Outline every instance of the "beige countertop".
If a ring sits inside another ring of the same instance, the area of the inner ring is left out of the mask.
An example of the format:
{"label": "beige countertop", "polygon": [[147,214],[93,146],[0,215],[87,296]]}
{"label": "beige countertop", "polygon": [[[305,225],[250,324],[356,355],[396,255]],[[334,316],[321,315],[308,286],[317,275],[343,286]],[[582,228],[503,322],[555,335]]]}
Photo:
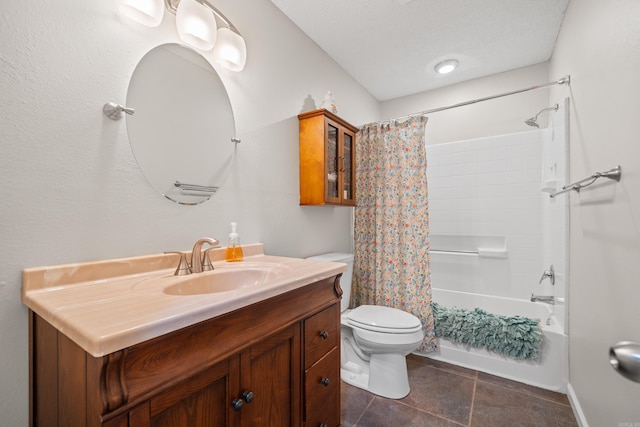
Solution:
{"label": "beige countertop", "polygon": [[[101,261],[25,269],[23,273],[22,302],[32,310],[92,355],[99,357],[165,334],[336,275],[346,271],[346,264],[314,260],[264,255],[262,244],[244,245],[244,262],[227,264],[224,260],[224,248],[210,250],[210,254],[215,270],[178,277],[173,275],[178,262],[178,255],[161,254]],[[173,295],[163,292],[167,286],[192,278],[240,268],[250,268],[270,265],[275,273],[265,284],[235,290],[192,295]]]}

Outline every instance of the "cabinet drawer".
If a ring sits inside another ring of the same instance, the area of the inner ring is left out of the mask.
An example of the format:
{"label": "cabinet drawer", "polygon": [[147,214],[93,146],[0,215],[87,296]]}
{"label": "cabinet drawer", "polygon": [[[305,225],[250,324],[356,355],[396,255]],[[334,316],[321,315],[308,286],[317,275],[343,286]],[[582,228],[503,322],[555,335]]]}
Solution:
{"label": "cabinet drawer", "polygon": [[339,341],[339,304],[336,304],[324,310],[305,320],[304,332],[305,342],[305,369],[307,369],[315,363],[334,347],[338,345]]}
{"label": "cabinet drawer", "polygon": [[340,409],[340,380],[339,376],[340,362],[339,358],[340,356],[339,348],[337,346],[324,357],[310,368],[305,371],[305,402],[306,426],[337,426],[338,424]]}

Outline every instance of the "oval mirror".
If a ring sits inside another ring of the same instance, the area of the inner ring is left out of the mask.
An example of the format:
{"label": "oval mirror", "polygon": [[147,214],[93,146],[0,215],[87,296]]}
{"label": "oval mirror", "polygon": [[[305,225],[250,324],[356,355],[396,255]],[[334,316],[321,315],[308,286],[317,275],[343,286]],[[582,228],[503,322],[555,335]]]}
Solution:
{"label": "oval mirror", "polygon": [[160,194],[177,203],[191,205],[201,203],[209,199],[223,183],[230,169],[234,148],[235,123],[229,98],[221,80],[209,62],[198,53],[187,47],[176,44],[166,44],[154,48],[144,56],[134,70],[128,89],[126,105],[136,111],[133,115],[127,115],[127,130],[134,155],[142,171],[151,184]]}

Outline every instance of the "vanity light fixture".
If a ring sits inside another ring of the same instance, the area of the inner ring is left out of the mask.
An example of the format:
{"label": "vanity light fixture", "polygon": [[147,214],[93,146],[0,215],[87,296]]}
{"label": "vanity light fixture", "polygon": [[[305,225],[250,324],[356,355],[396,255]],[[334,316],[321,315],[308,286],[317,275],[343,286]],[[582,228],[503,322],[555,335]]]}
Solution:
{"label": "vanity light fixture", "polygon": [[[206,0],[165,0],[165,5],[168,11],[176,14],[176,19],[178,22],[178,10],[183,2],[196,3],[202,7],[210,11],[214,17],[214,24],[212,32],[216,32],[215,28],[217,27],[217,35],[212,43],[213,47],[213,57],[219,64],[232,71],[240,71],[244,68],[247,57],[246,43],[240,33],[226,17]],[[205,50],[197,46],[198,49]]]}
{"label": "vanity light fixture", "polygon": [[233,71],[240,71],[244,68],[246,61],[246,45],[244,39],[238,33],[233,31],[229,28],[220,28],[218,30],[217,41],[213,50],[213,56],[219,64]]}
{"label": "vanity light fixture", "polygon": [[176,24],[178,33],[181,39],[186,43],[191,46],[204,51],[211,50],[215,44],[217,33],[217,26],[213,11],[195,0],[181,0],[178,5],[176,12]]}
{"label": "vanity light fixture", "polygon": [[164,14],[163,0],[115,0],[118,9],[121,14],[141,24],[151,27],[155,27],[159,25],[163,18]]}
{"label": "vanity light fixture", "polygon": [[456,69],[459,63],[457,60],[453,59],[448,59],[450,60],[446,60],[439,63],[434,67],[435,71],[439,74],[447,74],[451,72]]}
{"label": "vanity light fixture", "polygon": [[163,18],[165,7],[170,12],[176,15],[176,24],[178,33],[183,42],[202,51],[208,51],[213,49],[213,58],[222,66],[232,71],[240,71],[244,68],[247,57],[246,43],[240,33],[226,17],[206,0],[115,0],[118,9],[121,14],[142,24],[153,27],[159,25]]}

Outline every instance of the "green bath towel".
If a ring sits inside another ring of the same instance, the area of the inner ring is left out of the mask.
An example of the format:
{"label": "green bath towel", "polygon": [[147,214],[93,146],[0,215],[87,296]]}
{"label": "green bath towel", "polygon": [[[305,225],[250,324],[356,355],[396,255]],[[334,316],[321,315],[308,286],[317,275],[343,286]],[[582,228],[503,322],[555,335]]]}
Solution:
{"label": "green bath towel", "polygon": [[526,359],[535,359],[540,353],[542,338],[542,333],[539,319],[532,319],[520,316],[511,317],[492,314],[478,308],[471,310],[442,307],[436,303],[432,303],[436,336],[448,339],[453,342],[465,344],[474,347],[479,347],[515,358]]}

